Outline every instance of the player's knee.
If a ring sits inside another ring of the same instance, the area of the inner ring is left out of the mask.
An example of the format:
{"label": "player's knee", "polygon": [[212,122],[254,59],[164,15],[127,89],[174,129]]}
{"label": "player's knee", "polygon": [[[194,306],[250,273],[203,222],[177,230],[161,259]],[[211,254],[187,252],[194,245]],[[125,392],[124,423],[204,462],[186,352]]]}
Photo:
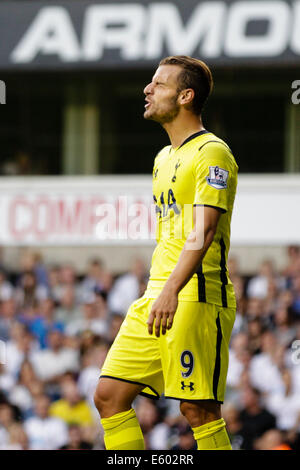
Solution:
{"label": "player's knee", "polygon": [[100,379],[94,395],[94,403],[97,409],[101,416],[106,414],[106,411],[111,405],[113,397],[113,392],[111,389],[111,387],[106,384],[102,383]]}

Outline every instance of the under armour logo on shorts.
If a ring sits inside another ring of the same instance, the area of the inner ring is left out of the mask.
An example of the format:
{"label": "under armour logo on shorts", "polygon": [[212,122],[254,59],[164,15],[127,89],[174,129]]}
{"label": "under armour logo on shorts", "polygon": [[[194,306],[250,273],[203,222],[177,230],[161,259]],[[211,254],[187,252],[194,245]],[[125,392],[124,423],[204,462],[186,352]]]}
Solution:
{"label": "under armour logo on shorts", "polygon": [[191,382],[187,385],[183,382],[185,381],[181,381],[181,389],[184,390],[185,388],[189,388],[191,392],[192,391],[194,390],[194,384],[195,383]]}

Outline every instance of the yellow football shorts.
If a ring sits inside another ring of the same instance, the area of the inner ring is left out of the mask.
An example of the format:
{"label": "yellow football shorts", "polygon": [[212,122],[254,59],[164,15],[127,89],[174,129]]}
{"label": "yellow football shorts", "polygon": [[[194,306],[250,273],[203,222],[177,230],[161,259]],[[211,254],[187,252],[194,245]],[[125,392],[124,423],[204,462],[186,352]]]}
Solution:
{"label": "yellow football shorts", "polygon": [[101,372],[101,377],[109,377],[145,386],[141,393],[152,398],[158,398],[163,392],[166,398],[173,398],[183,400],[213,400],[222,403],[224,399],[228,364],[228,353],[230,336],[235,318],[235,310],[201,302],[179,301],[172,328],[158,338],[153,334],[148,333],[147,321],[154,299],[143,297],[134,302],[130,307],[118,334],[107,356]]}

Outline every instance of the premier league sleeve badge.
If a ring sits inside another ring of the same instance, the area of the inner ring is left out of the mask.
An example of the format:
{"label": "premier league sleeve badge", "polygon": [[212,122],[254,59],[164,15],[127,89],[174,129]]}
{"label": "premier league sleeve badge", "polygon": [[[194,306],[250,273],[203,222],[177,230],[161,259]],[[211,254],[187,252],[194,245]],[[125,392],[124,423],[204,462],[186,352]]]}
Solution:
{"label": "premier league sleeve badge", "polygon": [[209,176],[206,177],[207,183],[211,186],[216,189],[226,189],[227,187],[227,182],[229,174],[230,173],[226,170],[217,166],[210,166],[209,169]]}

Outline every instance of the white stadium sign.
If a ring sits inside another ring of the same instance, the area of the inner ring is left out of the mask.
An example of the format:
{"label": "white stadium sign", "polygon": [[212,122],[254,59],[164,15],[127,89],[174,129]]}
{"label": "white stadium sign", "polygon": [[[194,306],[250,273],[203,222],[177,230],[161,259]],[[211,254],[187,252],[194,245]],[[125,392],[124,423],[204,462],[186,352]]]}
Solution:
{"label": "white stadium sign", "polygon": [[[66,177],[0,178],[0,244],[6,246],[39,246],[116,245],[141,246],[154,245],[156,220],[155,209],[152,199],[152,176],[130,176]],[[233,246],[243,245],[252,246],[258,245],[283,246],[289,244],[299,244],[300,236],[300,219],[297,215],[300,207],[300,177],[296,175],[267,175],[240,175],[232,222],[232,233],[231,240]]]}

